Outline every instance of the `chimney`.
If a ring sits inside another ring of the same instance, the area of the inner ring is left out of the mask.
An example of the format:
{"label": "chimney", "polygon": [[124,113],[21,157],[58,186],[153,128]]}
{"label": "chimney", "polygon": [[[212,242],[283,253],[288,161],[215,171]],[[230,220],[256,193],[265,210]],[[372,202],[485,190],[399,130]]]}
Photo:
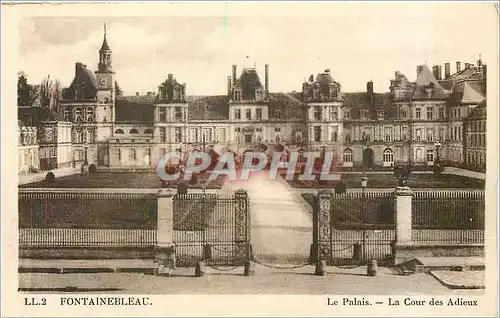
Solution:
{"label": "chimney", "polygon": [[136,92],[136,96],[139,96],[139,92]]}
{"label": "chimney", "polygon": [[75,75],[78,75],[81,71],[81,70],[85,68],[85,65],[84,64],[80,62],[76,62],[75,67]]}
{"label": "chimney", "polygon": [[451,76],[450,63],[445,63],[445,79],[449,78]]}
{"label": "chimney", "polygon": [[231,96],[232,86],[232,78],[233,77],[229,76],[227,78],[227,92],[228,96]]}
{"label": "chimney", "polygon": [[437,65],[433,67],[433,72],[434,76],[436,79],[437,80],[442,80],[442,67],[439,65]]}
{"label": "chimney", "polygon": [[483,90],[485,97],[487,93],[487,67],[484,63],[484,65],[482,65],[483,77]]}
{"label": "chimney", "polygon": [[461,63],[462,62],[458,61],[456,63],[456,71],[457,73],[461,71]]}
{"label": "chimney", "polygon": [[237,65],[233,65],[232,68],[232,77],[233,79],[232,78],[233,86],[236,82],[237,68]]}
{"label": "chimney", "polygon": [[480,57],[477,62],[478,67],[481,67],[482,65],[482,61]]}
{"label": "chimney", "polygon": [[367,82],[367,93],[368,105],[370,106],[374,106],[374,96],[373,87],[373,83],[374,82],[371,81]]}
{"label": "chimney", "polygon": [[465,63],[465,69],[469,69],[470,67],[470,63]]}
{"label": "chimney", "polygon": [[422,70],[423,69],[423,65],[418,65],[417,68],[417,78],[418,76]]}
{"label": "chimney", "polygon": [[267,64],[265,64],[265,90],[268,91],[269,91],[269,65]]}

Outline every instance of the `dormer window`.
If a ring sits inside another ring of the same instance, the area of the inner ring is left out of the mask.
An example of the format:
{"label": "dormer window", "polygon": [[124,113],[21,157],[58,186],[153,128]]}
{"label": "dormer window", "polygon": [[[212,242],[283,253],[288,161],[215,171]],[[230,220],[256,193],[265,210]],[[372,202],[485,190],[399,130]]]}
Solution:
{"label": "dormer window", "polygon": [[379,110],[377,114],[378,115],[378,119],[380,120],[383,120],[384,118],[384,112],[383,110]]}
{"label": "dormer window", "polygon": [[365,110],[361,110],[361,111],[360,115],[361,119],[366,119],[367,117],[367,111]]}

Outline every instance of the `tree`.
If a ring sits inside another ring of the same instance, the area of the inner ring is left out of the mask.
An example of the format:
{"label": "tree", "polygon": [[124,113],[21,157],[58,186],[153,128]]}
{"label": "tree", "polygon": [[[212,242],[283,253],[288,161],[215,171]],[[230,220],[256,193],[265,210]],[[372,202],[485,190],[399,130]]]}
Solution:
{"label": "tree", "polygon": [[33,85],[28,84],[27,77],[23,72],[20,72],[18,76],[18,87],[17,85],[18,101],[17,99],[18,106],[29,106],[32,104],[35,97]]}
{"label": "tree", "polygon": [[117,82],[115,80],[115,92],[116,96],[122,96],[123,92],[120,87],[119,87]]}
{"label": "tree", "polygon": [[45,78],[43,79],[41,83],[39,92],[40,96],[40,103],[41,107],[47,109],[50,117],[52,117],[48,119],[52,119],[53,115],[57,115],[59,112],[59,101],[61,96],[61,90],[60,81],[51,79],[50,74]]}

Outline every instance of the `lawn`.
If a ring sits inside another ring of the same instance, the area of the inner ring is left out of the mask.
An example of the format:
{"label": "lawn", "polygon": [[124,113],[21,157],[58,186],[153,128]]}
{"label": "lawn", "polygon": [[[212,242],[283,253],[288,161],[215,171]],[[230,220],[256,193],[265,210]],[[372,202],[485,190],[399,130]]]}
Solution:
{"label": "lawn", "polygon": [[[433,174],[413,174],[408,181],[408,186],[412,188],[461,188],[484,189],[485,185],[485,181],[461,176],[444,174],[436,178]],[[399,185],[393,174],[367,174],[368,182],[367,188],[394,188]],[[335,185],[322,182],[324,183],[315,181],[311,182],[302,182],[298,180],[290,180],[289,183],[295,188],[331,188]],[[343,176],[347,181],[347,188],[361,188],[361,174],[343,174]]]}
{"label": "lawn", "polygon": [[[83,175],[79,174],[57,178],[51,187],[56,188],[162,188],[162,182],[155,172],[97,172],[99,173]],[[47,186],[44,180],[39,182],[37,182],[18,186],[21,188],[46,188]],[[209,189],[217,189],[221,187],[224,182],[223,178],[219,178],[221,179],[210,182],[207,187]],[[188,184],[188,188],[201,188],[201,184],[192,185]],[[177,188],[177,184],[171,184],[167,187]]]}

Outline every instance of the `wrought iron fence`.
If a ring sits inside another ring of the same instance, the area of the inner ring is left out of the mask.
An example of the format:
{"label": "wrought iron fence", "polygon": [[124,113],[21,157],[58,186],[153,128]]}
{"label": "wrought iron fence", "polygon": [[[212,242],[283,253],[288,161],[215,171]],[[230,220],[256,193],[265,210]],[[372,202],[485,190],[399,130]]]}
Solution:
{"label": "wrought iron fence", "polygon": [[[381,262],[391,260],[393,255],[392,244],[395,238],[395,212],[394,195],[390,193],[380,193],[372,192],[368,193],[329,194],[328,204],[321,204],[321,194],[314,205],[316,210],[314,219],[315,229],[319,233],[314,236],[323,257],[329,265],[339,265],[360,264],[369,259],[375,259]],[[325,217],[329,219],[329,223],[325,224]]]}
{"label": "wrought iron fence", "polygon": [[156,244],[157,213],[157,201],[155,193],[143,191],[138,193],[119,191],[107,191],[88,189],[73,189],[32,191],[33,189],[20,190],[18,198],[19,209],[19,245],[24,246],[152,246]]}
{"label": "wrought iron fence", "polygon": [[456,244],[484,244],[485,216],[485,200],[484,191],[475,190],[457,192],[447,191],[421,192],[414,192],[412,200],[412,238],[413,242]]}
{"label": "wrought iron fence", "polygon": [[176,262],[178,266],[193,266],[199,261],[203,260],[210,265],[220,266],[225,265],[241,265],[250,255],[250,244],[249,211],[248,198],[245,192],[238,192],[229,196],[224,196],[212,194],[198,194],[175,195],[173,199],[174,222],[173,226],[174,232],[174,242],[176,246]]}

